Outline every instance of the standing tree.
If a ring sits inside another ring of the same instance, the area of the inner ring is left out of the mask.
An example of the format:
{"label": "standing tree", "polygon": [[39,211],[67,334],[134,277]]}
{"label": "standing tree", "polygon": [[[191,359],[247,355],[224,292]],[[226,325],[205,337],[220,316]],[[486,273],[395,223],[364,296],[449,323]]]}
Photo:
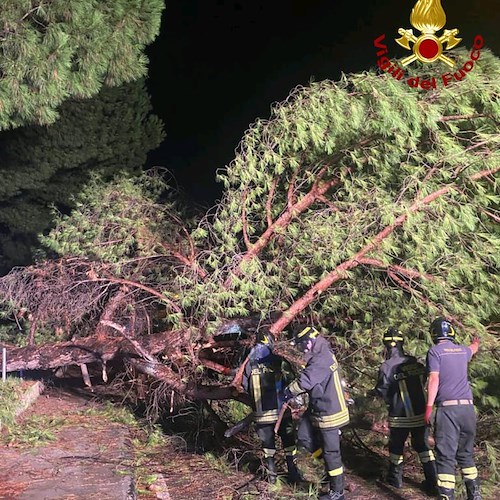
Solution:
{"label": "standing tree", "polygon": [[144,77],[147,70],[147,59],[144,54],[145,47],[154,40],[159,32],[162,12],[164,8],[164,0],[147,0],[143,1],[117,0],[110,2],[99,0],[4,0],[0,14],[1,35],[0,68],[0,131],[32,123],[42,125],[51,124],[58,118],[58,106],[68,98],[88,98],[97,94],[104,85],[116,86]]}
{"label": "standing tree", "polygon": [[0,134],[0,175],[3,180],[0,186],[0,271],[9,269],[14,265],[26,265],[32,262],[32,248],[37,247],[37,235],[48,230],[52,217],[51,206],[55,205],[60,211],[67,212],[72,206],[72,199],[89,179],[91,173],[99,173],[104,182],[120,172],[139,174],[146,161],[147,153],[159,146],[164,137],[163,125],[156,115],[152,114],[152,107],[143,79],[141,79],[119,87],[103,88],[99,94],[90,99],[69,99],[60,106],[58,120],[51,126],[34,125],[21,127]]}
{"label": "standing tree", "polygon": [[[162,380],[176,393],[190,397],[234,397],[231,386],[221,386],[216,394],[196,367],[201,365],[224,374],[230,365],[227,349],[235,342],[216,335],[230,318],[249,317],[268,323],[276,337],[294,320],[308,316],[323,325],[334,324],[340,357],[350,349],[350,362],[358,366],[371,363],[380,333],[394,322],[410,324],[420,353],[424,350],[429,319],[439,313],[453,318],[465,336],[480,332],[488,349],[499,351],[489,320],[494,316],[500,287],[498,209],[500,61],[485,49],[466,79],[435,90],[417,91],[388,76],[372,72],[345,76],[338,82],[326,81],[295,89],[285,101],[273,107],[271,120],[258,120],[244,136],[233,162],[219,175],[227,190],[221,204],[191,229],[170,204],[161,208],[158,185],[147,178],[131,184],[128,180],[98,192],[95,186],[86,191],[85,200],[70,216],[60,216],[53,232],[43,241],[65,258],[35,267],[15,270],[0,280],[0,294],[12,312],[26,311],[38,320],[38,325],[53,326],[64,318],[68,336],[80,332],[91,336],[68,343],[41,346],[39,351],[19,349],[11,354],[8,370],[39,366],[44,358],[47,366],[124,357],[137,369]],[[164,305],[167,325],[159,345],[145,326],[157,303]],[[498,375],[498,364],[485,360],[477,369],[485,376]],[[87,297],[86,309],[72,307],[69,297]],[[138,308],[142,308],[144,321],[139,321]]]}

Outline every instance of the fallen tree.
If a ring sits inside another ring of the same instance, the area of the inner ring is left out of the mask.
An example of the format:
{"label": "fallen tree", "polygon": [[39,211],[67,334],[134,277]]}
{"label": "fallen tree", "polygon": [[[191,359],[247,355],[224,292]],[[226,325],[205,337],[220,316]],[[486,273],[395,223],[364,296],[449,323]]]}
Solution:
{"label": "fallen tree", "polygon": [[[295,89],[287,100],[274,106],[270,120],[258,120],[244,135],[233,162],[218,176],[225,186],[224,198],[214,210],[202,216],[186,215],[159,176],[149,173],[138,179],[123,178],[102,186],[96,178],[82,194],[71,216],[58,216],[55,229],[41,242],[60,258],[13,270],[0,280],[0,294],[6,313],[26,330],[29,346],[17,350],[6,366],[9,371],[30,367],[36,358],[40,368],[55,368],[58,362],[80,365],[120,358],[151,379],[162,380],[181,398],[242,398],[238,385],[242,364],[256,329],[265,325],[280,340],[288,327],[299,321],[314,321],[330,336],[346,369],[361,387],[368,383],[359,367],[378,364],[377,341],[388,326],[396,323],[409,332],[408,348],[420,355],[428,348],[428,322],[438,313],[452,318],[464,339],[479,332],[487,349],[498,352],[494,323],[500,282],[498,272],[498,173],[500,162],[498,120],[499,60],[486,50],[467,79],[433,91],[410,90],[390,77],[369,72]],[[499,376],[494,361],[476,366],[483,379]],[[163,344],[154,341],[159,330]]]}

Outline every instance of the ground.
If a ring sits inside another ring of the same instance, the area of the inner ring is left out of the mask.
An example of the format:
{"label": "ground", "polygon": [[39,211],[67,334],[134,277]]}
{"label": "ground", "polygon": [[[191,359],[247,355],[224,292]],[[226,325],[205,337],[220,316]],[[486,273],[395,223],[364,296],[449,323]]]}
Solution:
{"label": "ground", "polygon": [[[307,456],[299,455],[299,462],[310,482],[293,489],[283,481],[276,486],[267,485],[257,469],[252,472],[245,466],[238,440],[229,443],[223,456],[218,453],[193,453],[181,438],[175,435],[167,436],[159,432],[146,432],[130,415],[95,400],[90,395],[84,396],[65,389],[52,388],[47,389],[18,420],[17,431],[9,434],[6,429],[2,430],[0,449],[0,499],[21,500],[93,498],[106,499],[133,498],[128,490],[129,482],[136,484],[135,498],[142,500],[164,499],[175,500],[214,500],[316,498],[317,490],[315,483],[318,468]],[[420,491],[421,472],[413,454],[409,452],[405,465],[405,488],[395,491],[377,480],[386,464],[382,449],[374,450],[365,444],[365,434],[346,428],[343,433],[343,453],[346,469],[347,488],[346,499],[399,499],[416,500],[429,498]],[[64,481],[82,493],[61,493]],[[35,493],[50,484],[49,494],[42,497]],[[279,469],[284,473],[283,458],[278,460]]]}

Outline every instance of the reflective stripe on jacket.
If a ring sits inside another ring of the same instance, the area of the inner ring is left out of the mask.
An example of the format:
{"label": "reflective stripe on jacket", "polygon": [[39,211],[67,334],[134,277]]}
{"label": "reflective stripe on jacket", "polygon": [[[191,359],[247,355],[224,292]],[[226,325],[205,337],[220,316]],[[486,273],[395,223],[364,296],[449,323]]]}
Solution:
{"label": "reflective stripe on jacket", "polygon": [[389,427],[411,428],[425,426],[424,416],[426,401],[424,386],[427,377],[425,367],[412,356],[407,356],[395,349],[390,356],[381,366],[379,370],[378,379],[375,389],[388,405],[389,419]]}
{"label": "reflective stripe on jacket", "polygon": [[309,406],[311,422],[315,427],[324,428],[339,428],[349,423],[349,415],[344,396],[338,364],[327,340],[319,336],[314,342],[311,350],[306,356],[307,363],[297,380],[290,385],[289,389],[294,396],[304,392],[309,393]]}
{"label": "reflective stripe on jacket", "polygon": [[288,380],[285,379],[285,372],[288,368],[286,362],[280,357],[276,355],[266,346],[262,344],[257,344],[252,350],[243,374],[242,385],[245,391],[251,396],[254,413],[254,421],[258,424],[270,424],[275,423],[278,419],[279,412],[283,403],[283,392]]}

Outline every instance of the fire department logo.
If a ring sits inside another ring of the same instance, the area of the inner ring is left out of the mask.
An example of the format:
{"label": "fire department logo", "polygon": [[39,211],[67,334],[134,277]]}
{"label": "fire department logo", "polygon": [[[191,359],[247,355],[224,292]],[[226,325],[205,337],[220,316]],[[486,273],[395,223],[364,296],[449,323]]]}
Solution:
{"label": "fire department logo", "polygon": [[[407,50],[412,50],[413,54],[401,60],[402,66],[406,66],[417,60],[426,63],[430,63],[440,60],[452,68],[455,64],[454,60],[442,54],[444,44],[446,44],[446,50],[453,48],[460,43],[461,39],[456,37],[459,31],[458,29],[445,29],[440,37],[435,34],[442,29],[446,23],[446,14],[441,4],[441,0],[418,0],[412,10],[410,17],[410,22],[413,27],[421,32],[420,36],[415,36],[412,29],[399,28],[398,32],[402,37],[394,40]],[[413,47],[409,46],[412,42]]]}

